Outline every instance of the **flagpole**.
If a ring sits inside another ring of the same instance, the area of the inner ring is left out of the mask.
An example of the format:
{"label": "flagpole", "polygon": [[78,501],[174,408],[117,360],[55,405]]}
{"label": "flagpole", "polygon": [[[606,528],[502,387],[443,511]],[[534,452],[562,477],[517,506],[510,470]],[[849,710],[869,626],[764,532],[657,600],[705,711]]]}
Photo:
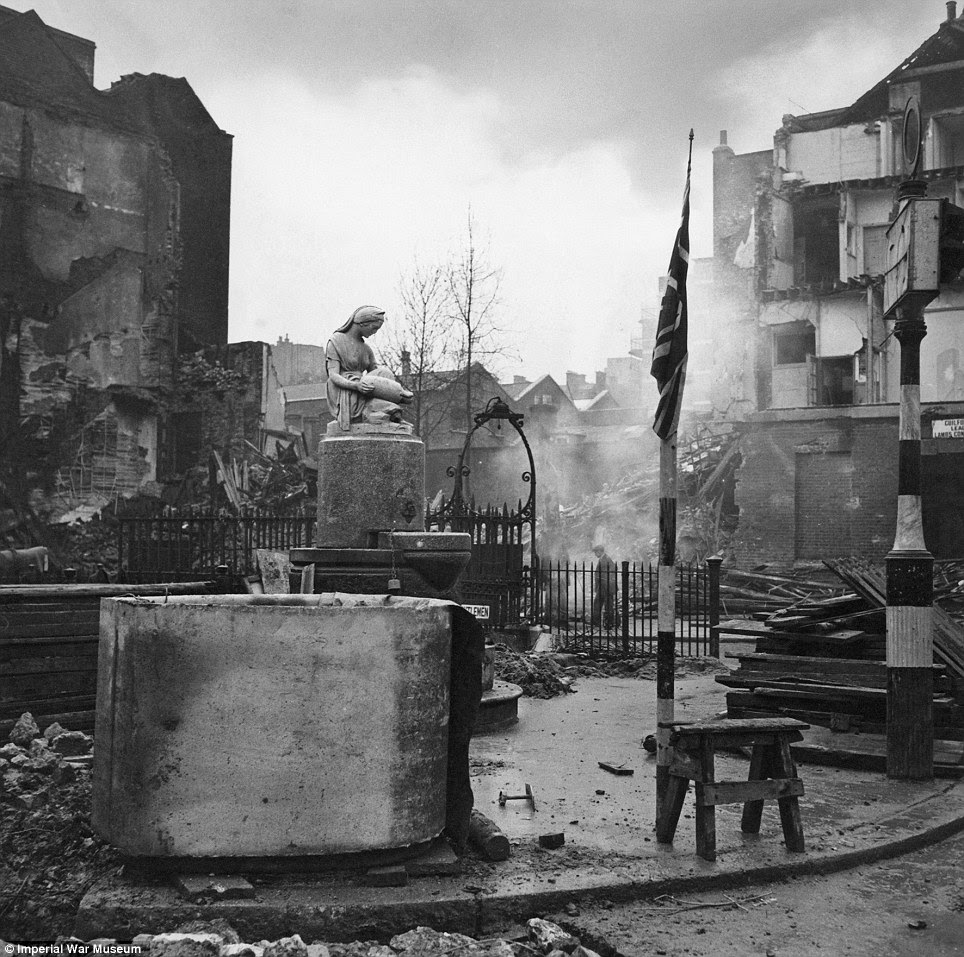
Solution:
{"label": "flagpole", "polygon": [[656,821],[662,820],[672,754],[669,742],[670,728],[674,721],[675,675],[675,577],[677,486],[677,432],[660,442],[659,507],[658,609],[657,652],[657,713]]}
{"label": "flagpole", "polygon": [[[669,742],[671,726],[674,722],[676,621],[675,607],[677,507],[677,430],[685,368],[686,340],[686,296],[685,281],[688,262],[688,230],[689,190],[694,133],[691,128],[689,135],[689,150],[684,200],[683,219],[671,263],[669,280],[675,294],[677,319],[672,334],[682,340],[682,367],[675,371],[679,378],[672,409],[662,408],[664,397],[661,390],[661,405],[654,428],[660,435],[658,597],[657,649],[657,715],[656,822],[662,821],[672,759],[672,749]],[[654,355],[654,367],[664,331],[663,315],[667,310],[667,298],[664,298]],[[660,414],[671,417],[669,427],[662,427]],[[673,266],[679,262],[682,266],[682,276],[675,276]]]}

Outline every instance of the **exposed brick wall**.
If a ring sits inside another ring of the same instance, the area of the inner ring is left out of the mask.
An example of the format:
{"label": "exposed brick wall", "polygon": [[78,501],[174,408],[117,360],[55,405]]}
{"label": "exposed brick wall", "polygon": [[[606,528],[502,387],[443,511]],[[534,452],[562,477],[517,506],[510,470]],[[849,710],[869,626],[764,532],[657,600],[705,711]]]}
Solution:
{"label": "exposed brick wall", "polygon": [[849,452],[798,453],[795,457],[795,538],[794,557],[801,560],[818,560],[826,557],[852,554],[854,550],[855,512],[856,499],[853,494],[853,455]]}
{"label": "exposed brick wall", "polygon": [[742,464],[737,474],[736,501],[741,513],[732,546],[734,563],[746,566],[764,563],[791,565],[794,561],[861,554],[869,558],[881,559],[891,548],[895,532],[897,473],[897,410],[894,406],[876,408],[872,416],[828,411],[825,418],[766,413],[756,416],[744,440]]}

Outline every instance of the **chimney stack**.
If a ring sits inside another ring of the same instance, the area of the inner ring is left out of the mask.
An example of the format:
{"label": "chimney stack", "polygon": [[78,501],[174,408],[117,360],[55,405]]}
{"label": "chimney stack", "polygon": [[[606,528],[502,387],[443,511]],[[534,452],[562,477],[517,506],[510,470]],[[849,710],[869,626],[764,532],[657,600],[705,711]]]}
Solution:
{"label": "chimney stack", "polygon": [[727,142],[727,130],[720,130],[720,144],[718,145],[724,146],[728,145]]}
{"label": "chimney stack", "polygon": [[956,19],[956,0],[947,0],[946,4],[947,16],[946,22],[950,22]]}
{"label": "chimney stack", "polygon": [[407,349],[402,349],[400,354],[401,364],[401,372],[404,377],[408,377],[412,375],[411,362],[411,352]]}

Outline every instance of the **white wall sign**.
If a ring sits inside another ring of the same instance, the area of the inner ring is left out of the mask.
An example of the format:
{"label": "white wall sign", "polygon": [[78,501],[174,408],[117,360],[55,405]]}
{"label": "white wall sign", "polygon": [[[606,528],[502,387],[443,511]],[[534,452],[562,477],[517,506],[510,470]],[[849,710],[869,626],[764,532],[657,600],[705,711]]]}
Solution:
{"label": "white wall sign", "polygon": [[932,434],[934,438],[960,438],[964,439],[964,418],[955,418],[953,419],[934,420],[932,424],[933,428]]}

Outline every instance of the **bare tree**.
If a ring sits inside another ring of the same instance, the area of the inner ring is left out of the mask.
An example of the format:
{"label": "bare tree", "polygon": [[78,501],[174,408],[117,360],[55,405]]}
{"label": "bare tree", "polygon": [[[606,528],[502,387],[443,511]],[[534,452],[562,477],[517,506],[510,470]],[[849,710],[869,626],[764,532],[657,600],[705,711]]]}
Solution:
{"label": "bare tree", "polygon": [[506,342],[498,340],[502,331],[495,322],[501,282],[501,269],[491,266],[487,245],[479,240],[476,222],[470,206],[468,212],[464,246],[454,256],[448,267],[447,283],[451,308],[451,317],[458,331],[460,360],[459,367],[465,382],[465,422],[467,430],[471,428],[474,398],[472,364],[494,356],[505,356],[507,352]]}
{"label": "bare tree", "polygon": [[456,340],[452,329],[447,270],[441,265],[424,265],[416,257],[410,273],[402,276],[399,282],[399,293],[402,305],[402,314],[398,321],[391,324],[384,355],[388,364],[401,376],[406,386],[415,393],[410,413],[416,434],[426,441],[447,414],[449,403],[436,401],[442,394],[440,376],[449,367],[456,363]]}

